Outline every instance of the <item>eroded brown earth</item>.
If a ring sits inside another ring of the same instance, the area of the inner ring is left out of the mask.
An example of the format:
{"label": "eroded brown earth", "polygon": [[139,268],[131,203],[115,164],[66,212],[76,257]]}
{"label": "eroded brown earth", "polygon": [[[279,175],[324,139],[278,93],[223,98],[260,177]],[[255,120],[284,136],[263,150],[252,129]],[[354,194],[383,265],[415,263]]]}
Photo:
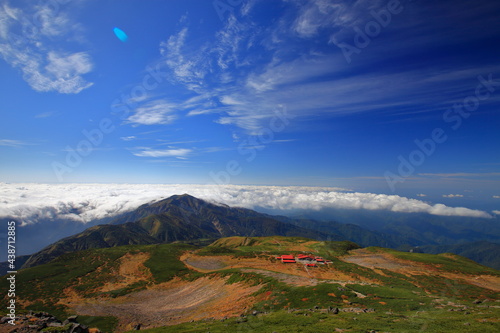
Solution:
{"label": "eroded brown earth", "polygon": [[375,253],[369,251],[365,249],[352,250],[350,255],[342,257],[341,260],[352,263],[375,270],[384,269],[406,275],[435,275],[444,277],[453,280],[459,280],[465,283],[496,291],[500,291],[500,277],[489,275],[470,275],[443,271],[434,266],[421,263],[399,259],[388,253],[379,252]]}

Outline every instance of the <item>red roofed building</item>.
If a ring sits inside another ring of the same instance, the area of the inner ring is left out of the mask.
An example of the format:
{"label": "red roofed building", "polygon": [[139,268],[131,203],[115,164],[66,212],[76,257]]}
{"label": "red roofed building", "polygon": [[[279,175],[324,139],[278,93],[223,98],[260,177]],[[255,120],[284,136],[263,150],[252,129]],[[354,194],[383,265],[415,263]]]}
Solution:
{"label": "red roofed building", "polygon": [[296,262],[294,256],[292,255],[282,255],[281,257],[282,263],[294,263]]}
{"label": "red roofed building", "polygon": [[309,255],[301,254],[299,255],[298,256],[298,260],[313,260],[313,257]]}

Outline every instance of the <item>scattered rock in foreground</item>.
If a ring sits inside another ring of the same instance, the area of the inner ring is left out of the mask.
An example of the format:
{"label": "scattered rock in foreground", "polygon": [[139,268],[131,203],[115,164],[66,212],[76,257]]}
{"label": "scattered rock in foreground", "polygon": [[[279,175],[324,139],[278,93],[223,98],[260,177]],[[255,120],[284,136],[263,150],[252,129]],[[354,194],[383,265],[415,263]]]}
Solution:
{"label": "scattered rock in foreground", "polygon": [[11,333],[25,333],[46,332],[69,333],[101,333],[101,331],[95,328],[90,328],[77,322],[77,316],[71,316],[62,322],[55,317],[45,312],[31,312],[28,314],[15,316],[15,326],[8,322],[12,319],[8,317],[4,317],[0,319],[0,333],[6,332]]}

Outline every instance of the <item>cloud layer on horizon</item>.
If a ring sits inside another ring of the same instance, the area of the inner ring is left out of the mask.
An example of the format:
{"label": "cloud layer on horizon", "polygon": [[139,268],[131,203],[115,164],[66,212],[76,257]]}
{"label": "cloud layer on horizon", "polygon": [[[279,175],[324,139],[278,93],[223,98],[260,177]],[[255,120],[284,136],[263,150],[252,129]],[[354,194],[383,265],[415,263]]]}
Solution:
{"label": "cloud layer on horizon", "polygon": [[492,218],[487,212],[460,207],[451,207],[441,204],[430,204],[419,200],[393,195],[351,192],[340,188],[266,186],[212,185],[99,184],[4,184],[0,185],[0,201],[3,205],[0,209],[0,218],[14,218],[25,224],[35,223],[52,219],[73,220],[85,223],[98,219],[111,217],[134,209],[142,204],[163,199],[175,194],[187,193],[196,197],[214,202],[253,209],[261,208],[279,210],[284,214],[293,210],[347,209],[380,210],[405,213],[427,213],[432,215]]}

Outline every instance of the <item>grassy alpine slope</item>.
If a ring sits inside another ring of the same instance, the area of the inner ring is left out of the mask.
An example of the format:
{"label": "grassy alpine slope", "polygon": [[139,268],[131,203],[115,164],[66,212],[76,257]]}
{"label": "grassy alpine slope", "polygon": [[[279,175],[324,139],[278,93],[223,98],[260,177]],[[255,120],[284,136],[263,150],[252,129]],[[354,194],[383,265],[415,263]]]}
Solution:
{"label": "grassy alpine slope", "polygon": [[[352,242],[323,242],[297,237],[231,237],[218,240],[209,246],[200,248],[184,244],[136,245],[87,250],[64,255],[47,264],[22,270],[17,274],[18,304],[25,310],[47,311],[61,318],[71,314],[83,316],[81,322],[98,327],[104,332],[127,332],[139,323],[146,332],[330,332],[471,332],[497,332],[499,327],[500,307],[500,272],[455,255],[435,255],[401,252],[380,248],[361,249]],[[308,268],[299,263],[283,264],[275,258],[277,255],[307,253],[330,260],[331,264]],[[0,287],[4,296],[7,287],[6,280],[2,279]],[[6,305],[4,297],[2,307]]]}

